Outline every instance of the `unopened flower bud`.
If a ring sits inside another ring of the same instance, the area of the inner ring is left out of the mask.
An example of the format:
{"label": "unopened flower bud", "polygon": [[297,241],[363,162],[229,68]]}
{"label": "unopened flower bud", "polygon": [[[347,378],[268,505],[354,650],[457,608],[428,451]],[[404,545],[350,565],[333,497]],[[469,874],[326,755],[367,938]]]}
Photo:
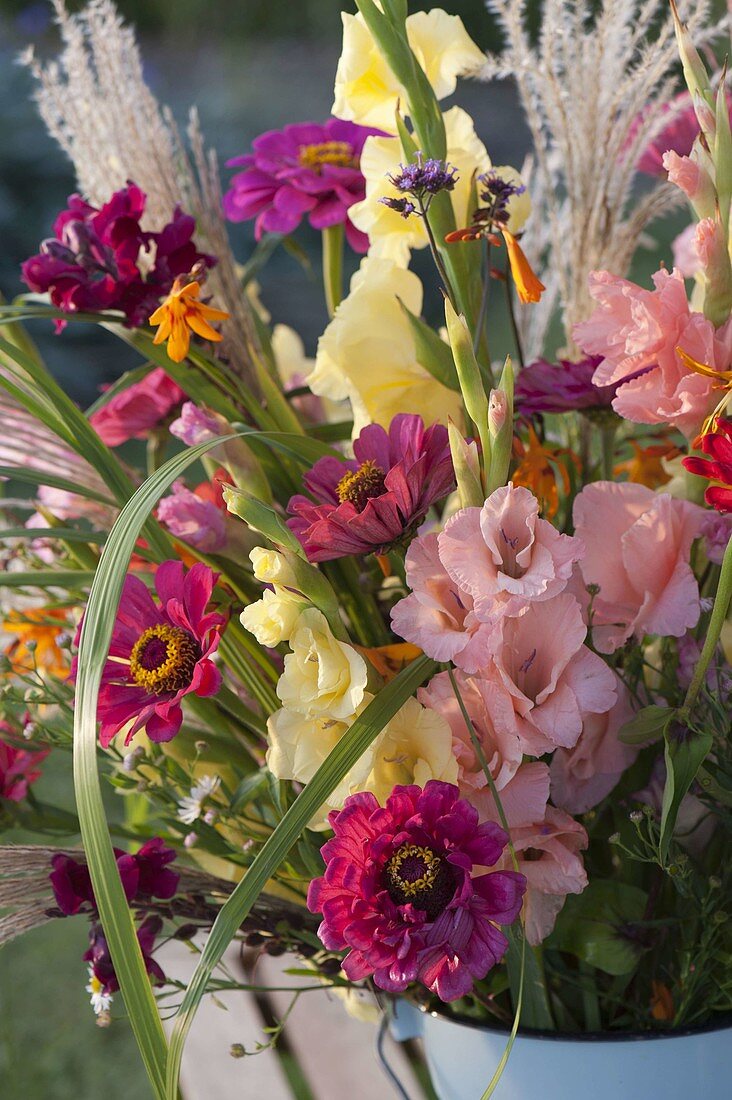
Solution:
{"label": "unopened flower bud", "polygon": [[488,417],[489,429],[492,437],[496,438],[506,422],[508,411],[508,402],[506,394],[502,390],[492,389],[489,398]]}
{"label": "unopened flower bud", "polygon": [[122,765],[124,772],[131,772],[135,769],[137,761],[143,753],[143,750],[138,746],[125,755],[123,759]]}
{"label": "unopened flower bud", "polygon": [[246,1050],[244,1046],[240,1043],[235,1043],[230,1046],[229,1053],[232,1058],[240,1059],[246,1056]]}
{"label": "unopened flower bud", "polygon": [[37,727],[36,723],[32,722],[26,722],[22,730],[23,738],[28,741],[33,739],[37,731]]}
{"label": "unopened flower bud", "polygon": [[211,826],[217,821],[218,815],[216,811],[212,809],[208,809],[203,816],[203,820],[207,825]]}
{"label": "unopened flower bud", "polygon": [[61,649],[66,649],[71,647],[73,640],[72,635],[65,631],[61,631],[56,638],[56,645]]}
{"label": "unopened flower bud", "polygon": [[195,747],[196,751],[199,755],[207,752],[209,747],[208,743],[204,740],[197,740],[195,743]]}
{"label": "unopened flower bud", "polygon": [[196,832],[190,832],[184,837],[183,844],[186,849],[191,849],[196,845],[198,838]]}

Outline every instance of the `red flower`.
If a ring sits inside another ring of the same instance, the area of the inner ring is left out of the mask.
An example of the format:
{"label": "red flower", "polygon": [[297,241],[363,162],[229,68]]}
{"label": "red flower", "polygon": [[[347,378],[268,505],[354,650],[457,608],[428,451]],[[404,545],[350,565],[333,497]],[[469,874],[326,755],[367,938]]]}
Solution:
{"label": "red flower", "polygon": [[[118,849],[114,850],[119,873],[128,902],[156,897],[166,901],[176,893],[180,876],[167,866],[176,859],[176,851],[165,846],[162,838],[154,837],[149,840],[133,855]],[[65,916],[73,915],[81,911],[96,911],[97,907],[88,866],[63,853],[59,853],[52,858],[53,869],[49,877],[57,904]]]}
{"label": "red flower", "polygon": [[707,478],[711,483],[705,491],[705,502],[721,513],[732,513],[732,419],[717,417],[712,430],[701,437],[701,450],[710,457],[706,459],[695,456],[690,456],[683,459],[683,465],[689,472]]}
{"label": "red flower", "polygon": [[400,414],[391,421],[388,434],[380,425],[372,424],[363,429],[353,446],[355,460],[348,461],[329,456],[319,460],[304,478],[304,484],[318,503],[300,495],[291,498],[288,509],[294,517],[288,524],[302,542],[310,561],[324,561],[352,554],[383,553],[392,545],[414,532],[432,504],[441,499],[454,489],[455,481],[446,427],[436,424],[425,430],[422,418],[418,415]]}
{"label": "red flower", "polygon": [[[111,641],[109,655],[103,671],[98,706],[101,744],[106,747],[117,733],[131,722],[125,743],[142,727],[153,742],[170,741],[178,732],[182,722],[181,699],[186,695],[211,696],[218,692],[222,676],[210,658],[217,648],[226,617],[215,612],[206,612],[218,575],[202,563],[196,563],[187,573],[181,561],[163,562],[157,569],[155,583],[160,605],[154,602],[144,583],[135,576],[127,575]],[[76,679],[77,658],[72,664],[71,678]]]}
{"label": "red flower", "polygon": [[133,438],[144,438],[182,404],[186,397],[184,391],[160,368],[155,368],[139,382],[131,385],[116,395],[90,417],[90,422],[102,440],[109,446],[118,446]]}
{"label": "red flower", "polygon": [[[146,232],[140,227],[146,201],[145,193],[129,180],[127,186],[114,193],[108,202],[98,209],[75,194],[68,197],[68,208],[58,215],[53,228],[54,236],[42,242],[39,253],[26,260],[22,266],[22,277],[32,291],[49,293],[53,305],[67,313],[113,309],[122,311],[130,327],[146,324],[148,317],[171,287],[176,276],[189,273],[198,262],[213,267],[215,258],[198,252],[192,239],[195,228],[195,220],[176,207],[171,221],[159,232]],[[154,245],[154,262],[146,267],[144,275],[139,264],[141,253],[149,253]],[[62,320],[56,325],[59,330],[65,325]]]}
{"label": "red flower", "polygon": [[[99,985],[99,992],[109,995],[119,990],[119,984],[114,968],[106,939],[100,924],[94,923],[90,930],[90,947],[82,958],[90,963],[90,973]],[[165,974],[159,965],[152,957],[156,938],[162,929],[163,923],[159,916],[148,916],[136,932],[146,970],[155,985],[166,982]]]}
{"label": "red flower", "polygon": [[396,786],[382,809],[372,793],[364,792],[347,798],[343,809],[328,816],[335,835],[320,851],[327,865],[324,876],[310,883],[308,909],[324,914],[318,934],[328,950],[349,950],[342,967],[352,982],[372,975],[376,986],[392,992],[402,992],[411,982],[420,981],[445,1002],[464,996],[504,955],[509,944],[497,924],[511,924],[520,910],[527,880],[511,870],[473,875],[473,868],[493,866],[501,857],[508,839],[501,827],[489,822],[478,825],[478,811],[460,796],[457,786],[433,780],[424,786]]}
{"label": "red flower", "polygon": [[[21,802],[27,795],[29,786],[39,778],[41,773],[37,766],[48,755],[48,750],[40,752],[32,752],[16,748],[0,738],[0,801],[4,799],[15,802]],[[12,732],[6,722],[0,722],[0,728]]]}

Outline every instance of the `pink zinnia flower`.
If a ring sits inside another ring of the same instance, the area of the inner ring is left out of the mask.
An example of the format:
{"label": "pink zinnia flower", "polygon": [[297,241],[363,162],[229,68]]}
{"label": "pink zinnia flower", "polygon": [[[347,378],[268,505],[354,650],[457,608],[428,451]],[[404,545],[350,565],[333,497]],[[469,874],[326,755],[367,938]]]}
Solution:
{"label": "pink zinnia flower", "polygon": [[133,384],[116,395],[89,418],[90,422],[102,440],[109,446],[118,446],[133,438],[144,439],[185,400],[185,392],[160,368],[155,368],[139,382]]}
{"label": "pink zinnia flower", "polygon": [[[146,194],[131,181],[127,186],[114,193],[106,204],[97,209],[75,193],[68,198],[68,208],[59,214],[53,226],[54,237],[43,241],[39,252],[22,264],[22,278],[34,292],[48,292],[54,306],[68,313],[113,309],[123,311],[128,325],[136,327],[147,323],[148,317],[171,287],[176,276],[188,273],[198,263],[214,266],[215,258],[198,252],[192,240],[196,221],[176,207],[171,221],[159,232],[145,232],[140,225],[145,208]],[[141,270],[141,253],[149,253],[154,246],[154,261]],[[57,321],[57,331],[66,323]]]}
{"label": "pink zinnia flower", "polygon": [[714,404],[713,380],[688,369],[676,351],[680,347],[687,355],[714,370],[726,370],[732,360],[732,320],[716,330],[704,315],[690,310],[681,273],[659,270],[653,277],[655,288],[652,292],[602,270],[590,274],[590,293],[599,306],[588,320],[575,326],[574,338],[586,353],[603,357],[593,376],[594,385],[619,384],[613,407],[619,415],[638,423],[664,423],[676,427],[689,437],[695,435]]}
{"label": "pink zinnia flower", "polygon": [[353,445],[355,460],[343,460],[333,457],[321,458],[304,478],[304,484],[316,502],[298,494],[290,500],[288,510],[294,517],[288,524],[302,542],[310,561],[324,561],[352,554],[385,553],[391,546],[412,534],[423,519],[431,505],[445,497],[455,486],[447,429],[438,423],[426,429],[420,415],[398,414],[391,422],[388,433],[380,425],[371,424],[363,429]]}
{"label": "pink zinnia flower", "polygon": [[705,502],[722,514],[732,513],[732,420],[717,416],[712,430],[704,435],[701,440],[701,448],[707,459],[692,455],[682,460],[684,467],[693,474],[707,478],[711,482],[705,492]]}
{"label": "pink zinnia flower", "polygon": [[289,125],[280,131],[268,131],[253,140],[253,153],[237,157],[227,162],[228,167],[244,166],[245,170],[233,177],[230,189],[224,197],[224,210],[229,221],[244,221],[256,216],[255,233],[257,240],[266,232],[292,234],[306,214],[312,228],[321,229],[344,223],[347,239],[355,251],[363,253],[368,250],[368,237],[352,224],[347,212],[352,205],[365,198],[365,181],[359,166],[360,157],[366,138],[382,132],[337,119],[329,119],[325,124],[305,123]]}
{"label": "pink zinnia flower", "polygon": [[[687,156],[691,151],[695,140],[701,132],[691,97],[687,91],[683,91],[663,107],[663,111],[671,117],[663,129],[658,132],[644,151],[637,164],[638,171],[654,176],[665,177],[664,154],[668,151],[672,151],[682,156]],[[628,136],[631,141],[642,118],[642,114]]]}
{"label": "pink zinnia flower", "polygon": [[586,551],[579,564],[585,585],[597,585],[599,591],[592,604],[592,636],[595,647],[605,653],[612,653],[632,636],[640,639],[646,634],[680,637],[699,620],[700,604],[698,584],[689,563],[692,543],[702,534],[707,515],[702,507],[654,491],[636,483],[595,482],[585,487],[575,499],[573,514],[575,529],[585,544]]}
{"label": "pink zinnia flower", "polygon": [[[20,803],[27,795],[29,786],[41,776],[38,766],[48,754],[48,750],[33,752],[17,748],[0,737],[0,801],[5,800]],[[12,734],[11,728],[6,722],[0,722],[0,729]]]}
{"label": "pink zinnia flower", "polygon": [[[114,849],[118,869],[128,903],[154,897],[164,900],[172,898],[177,890],[180,876],[167,866],[176,859],[176,851],[166,847],[160,836],[149,839],[134,855],[118,849]],[[64,915],[73,915],[81,911],[96,911],[97,907],[88,866],[64,853],[59,853],[52,858],[53,869],[49,877],[57,904]]]}
{"label": "pink zinnia flower", "polygon": [[307,907],[324,915],[318,934],[329,951],[349,950],[342,967],[352,982],[372,975],[376,985],[391,992],[400,992],[417,980],[446,1002],[464,996],[504,955],[509,944],[497,925],[511,923],[520,911],[526,879],[512,870],[473,875],[473,868],[493,866],[501,857],[508,839],[504,831],[492,822],[479,824],[477,810],[459,796],[456,786],[431,780],[423,790],[416,786],[396,786],[382,809],[373,794],[366,792],[348,797],[342,810],[328,815],[335,835],[321,850],[326,866],[325,875],[310,884]]}
{"label": "pink zinnia flower", "polygon": [[[206,611],[218,575],[202,563],[197,563],[186,573],[182,562],[170,560],[159,565],[154,579],[160,603],[156,605],[142,580],[132,575],[126,578],[111,641],[109,655],[103,671],[98,706],[101,744],[106,747],[117,733],[130,723],[125,744],[144,726],[149,739],[156,742],[169,741],[178,733],[182,722],[181,699],[189,693],[204,697],[216,694],[221,684],[221,674],[211,659],[219,643],[226,616]],[[71,679],[76,677],[76,657],[72,665]]]}

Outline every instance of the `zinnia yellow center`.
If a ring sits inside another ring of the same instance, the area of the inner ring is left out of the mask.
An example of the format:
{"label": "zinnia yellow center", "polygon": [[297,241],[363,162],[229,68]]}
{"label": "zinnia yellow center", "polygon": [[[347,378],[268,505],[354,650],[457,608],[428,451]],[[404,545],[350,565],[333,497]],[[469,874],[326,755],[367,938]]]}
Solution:
{"label": "zinnia yellow center", "polygon": [[147,628],[138,639],[130,653],[130,675],[135,683],[149,693],[154,695],[178,691],[188,686],[191,682],[196,664],[201,655],[200,648],[195,638],[186,630],[165,624]]}
{"label": "zinnia yellow center", "polygon": [[454,895],[456,883],[452,869],[445,859],[426,846],[405,843],[395,851],[384,867],[383,878],[384,884],[392,900],[399,905],[411,903],[417,908],[424,911],[430,919],[434,919],[446,906]]}
{"label": "zinnia yellow center", "polygon": [[330,141],[321,143],[307,144],[299,147],[299,161],[301,166],[313,169],[317,171],[325,164],[345,167],[356,167],[357,159],[350,144],[342,141]]}
{"label": "zinnia yellow center", "polygon": [[357,470],[346,473],[336,486],[336,492],[340,503],[351,502],[359,512],[363,511],[369,499],[383,494],[385,490],[385,473],[373,460],[368,460],[359,466]]}

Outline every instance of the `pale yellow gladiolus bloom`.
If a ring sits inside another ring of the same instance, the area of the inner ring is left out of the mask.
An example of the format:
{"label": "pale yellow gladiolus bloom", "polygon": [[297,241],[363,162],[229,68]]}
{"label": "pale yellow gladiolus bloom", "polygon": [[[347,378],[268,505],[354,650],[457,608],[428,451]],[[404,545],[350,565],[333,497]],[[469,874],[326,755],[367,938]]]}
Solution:
{"label": "pale yellow gladiolus bloom", "polygon": [[437,422],[446,424],[449,416],[458,425],[462,424],[461,396],[438,382],[417,362],[411,327],[400,305],[400,301],[413,313],[419,315],[422,307],[422,285],[415,274],[390,260],[366,257],[352,279],[349,295],[341,304],[319,341],[315,368],[308,381],[313,392],[336,401],[349,398],[354,418],[354,437],[371,421],[387,428],[395,415],[406,410],[422,416],[427,425]]}
{"label": "pale yellow gladiolus bloom", "polygon": [[284,670],[276,688],[277,696],[285,707],[308,717],[332,719],[343,722],[350,719],[363,701],[368,675],[366,662],[354,648],[334,637],[323,614],[315,608],[309,608],[301,613],[290,638],[291,653],[285,657]]}
{"label": "pale yellow gladiolus bloom", "polygon": [[254,576],[259,582],[291,587],[295,587],[295,574],[282,553],[275,550],[263,547],[255,547],[250,551],[249,558],[252,563]]}
{"label": "pale yellow gladiolus bloom", "polygon": [[[335,100],[331,113],[336,117],[394,133],[397,104],[406,110],[406,93],[392,72],[367,28],[361,15],[342,13],[343,31],[343,45],[335,80]],[[406,19],[407,39],[439,100],[455,92],[458,77],[479,71],[485,60],[484,54],[468,35],[461,19],[439,8],[426,12],[416,12]]]}
{"label": "pale yellow gladiolus bloom", "polygon": [[284,641],[289,641],[301,614],[309,603],[303,598],[275,587],[275,591],[265,591],[261,599],[245,607],[240,616],[241,623],[257,640],[264,647],[273,648]]}
{"label": "pale yellow gladiolus bloom", "polygon": [[452,733],[447,721],[436,712],[424,707],[415,698],[410,698],[398,711],[372,745],[373,766],[362,788],[373,792],[381,804],[385,803],[395,785],[415,783],[422,787],[433,779],[455,784],[458,776],[458,766],[453,751]]}

